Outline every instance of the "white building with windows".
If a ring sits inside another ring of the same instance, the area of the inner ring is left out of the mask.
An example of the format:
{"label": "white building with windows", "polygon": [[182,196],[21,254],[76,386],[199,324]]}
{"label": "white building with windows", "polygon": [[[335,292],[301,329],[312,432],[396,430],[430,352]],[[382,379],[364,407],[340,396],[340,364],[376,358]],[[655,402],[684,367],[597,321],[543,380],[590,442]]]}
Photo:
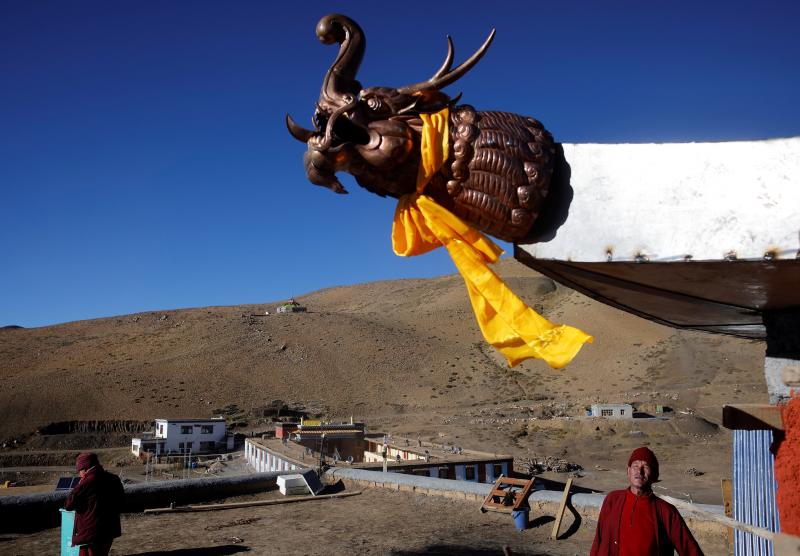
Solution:
{"label": "white building with windows", "polygon": [[174,454],[182,454],[211,453],[221,451],[228,448],[226,425],[224,417],[205,419],[155,419],[155,430],[132,440],[132,453],[138,457],[142,452],[148,452],[159,455]]}
{"label": "white building with windows", "polygon": [[301,424],[285,422],[276,424],[275,436],[265,434],[258,438],[246,438],[244,454],[247,462],[256,472],[279,471],[293,471],[316,467],[325,461],[330,462],[332,458],[334,465],[368,470],[385,468],[387,472],[411,474],[428,477],[485,483],[493,483],[502,475],[508,477],[514,475],[513,456],[486,453],[454,446],[423,444],[420,437],[413,447],[409,437],[402,444],[392,443],[390,435],[364,435],[364,423],[324,423],[317,421],[304,420]]}
{"label": "white building with windows", "polygon": [[633,407],[629,404],[591,404],[591,417],[598,417],[622,419],[629,419],[633,418]]}

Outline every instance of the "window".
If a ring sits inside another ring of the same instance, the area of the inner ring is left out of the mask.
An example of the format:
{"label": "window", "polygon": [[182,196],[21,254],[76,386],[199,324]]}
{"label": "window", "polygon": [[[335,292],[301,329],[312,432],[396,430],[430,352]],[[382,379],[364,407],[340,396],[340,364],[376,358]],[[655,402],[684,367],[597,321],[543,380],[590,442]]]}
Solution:
{"label": "window", "polygon": [[468,481],[475,481],[476,479],[476,470],[474,465],[467,465],[469,466],[465,466],[465,479]]}
{"label": "window", "polygon": [[494,474],[495,479],[500,477],[503,473],[503,468],[502,464],[498,464],[497,463],[493,464],[493,468]]}
{"label": "window", "polygon": [[184,443],[183,442],[179,443],[178,448],[180,452],[192,451],[193,449],[193,442],[188,442]]}
{"label": "window", "polygon": [[214,429],[213,425],[202,425],[201,428],[201,434],[213,434],[214,430]]}
{"label": "window", "polygon": [[601,416],[604,417],[608,417],[613,416],[613,410],[611,409],[601,409]]}
{"label": "window", "polygon": [[202,452],[211,452],[215,450],[216,444],[214,441],[202,441],[198,444],[200,445],[199,450]]}
{"label": "window", "polygon": [[185,434],[184,435],[193,433],[193,426],[189,425],[182,425],[181,428],[181,434]]}
{"label": "window", "polygon": [[620,415],[622,416],[625,415],[625,409],[621,409],[620,411]]}
{"label": "window", "polygon": [[449,479],[450,477],[450,471],[449,467],[439,467],[438,473],[438,477],[444,479]]}

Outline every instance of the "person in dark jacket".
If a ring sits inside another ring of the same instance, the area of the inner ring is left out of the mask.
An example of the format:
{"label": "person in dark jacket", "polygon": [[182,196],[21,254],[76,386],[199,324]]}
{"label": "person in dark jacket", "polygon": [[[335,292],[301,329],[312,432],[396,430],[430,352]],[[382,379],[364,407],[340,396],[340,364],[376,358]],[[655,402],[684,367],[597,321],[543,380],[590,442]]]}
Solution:
{"label": "person in dark jacket", "polygon": [[72,489],[66,500],[65,509],[76,512],[72,537],[73,546],[81,545],[80,556],[108,556],[114,538],[121,536],[120,514],[123,506],[124,489],[119,477],[104,470],[95,453],[84,453],[79,455],[76,461],[76,468],[81,478],[77,486]]}
{"label": "person in dark jacket", "polygon": [[613,491],[606,496],[602,505],[594,541],[590,552],[591,556],[658,556],[673,555],[676,550],[680,556],[702,556],[702,551],[676,508],[652,493],[651,485],[658,480],[659,465],[655,454],[648,448],[642,447],[633,451],[629,458],[627,472],[630,485],[627,489]]}

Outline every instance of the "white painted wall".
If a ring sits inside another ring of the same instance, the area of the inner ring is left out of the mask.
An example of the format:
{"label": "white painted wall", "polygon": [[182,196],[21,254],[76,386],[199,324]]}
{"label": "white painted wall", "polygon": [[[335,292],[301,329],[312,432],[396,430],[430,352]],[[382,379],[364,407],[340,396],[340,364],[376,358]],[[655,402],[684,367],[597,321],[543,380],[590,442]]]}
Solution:
{"label": "white painted wall", "polygon": [[257,472],[297,470],[298,466],[265,449],[262,447],[251,442],[250,439],[245,439],[245,457],[248,464]]}
{"label": "white painted wall", "polygon": [[712,143],[634,144],[563,144],[565,157],[571,168],[570,184],[574,192],[567,219],[550,241],[520,247],[536,258],[592,262],[607,261],[609,247],[613,261],[631,261],[640,253],[652,261],[683,260],[687,255],[696,260],[722,260],[728,252],[735,252],[739,259],[762,259],[767,251],[776,250],[780,258],[795,258],[800,250],[800,137],[784,139]]}
{"label": "white painted wall", "polygon": [[[633,416],[633,407],[628,404],[592,404],[591,409],[592,417],[620,418],[627,419],[631,419]],[[602,415],[603,410],[611,411],[612,415]]]}
{"label": "white painted wall", "polygon": [[[180,450],[180,443],[192,443],[191,452],[196,453],[200,451],[200,442],[224,442],[226,437],[226,425],[224,419],[196,420],[189,420],[185,421],[159,419],[155,420],[156,437],[165,439],[164,451],[176,453],[186,450]],[[187,434],[182,431],[182,427],[191,427],[191,432]],[[203,433],[203,427],[211,427],[211,433]]]}

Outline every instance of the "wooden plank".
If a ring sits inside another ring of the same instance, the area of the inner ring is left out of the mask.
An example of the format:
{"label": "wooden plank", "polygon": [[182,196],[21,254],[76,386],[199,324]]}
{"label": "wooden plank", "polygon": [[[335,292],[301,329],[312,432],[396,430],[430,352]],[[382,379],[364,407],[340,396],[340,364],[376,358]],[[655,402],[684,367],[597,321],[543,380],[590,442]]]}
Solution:
{"label": "wooden plank", "polygon": [[736,404],[723,406],[723,426],[732,430],[783,430],[783,424],[781,412],[781,407],[767,404]]}
{"label": "wooden plank", "polygon": [[668,502],[677,508],[690,511],[697,515],[709,520],[750,533],[773,542],[781,535],[761,527],[755,526],[741,522],[726,516],[722,516],[712,512],[702,509],[691,503],[665,495],[659,495],[659,497]]}
{"label": "wooden plank", "polygon": [[192,505],[176,507],[144,509],[144,513],[151,514],[192,512],[203,511],[211,511],[238,508],[281,504],[314,500],[318,500],[332,498],[340,498],[362,494],[360,490],[355,492],[345,492],[327,495],[305,496],[294,496],[280,499],[230,503],[225,503],[205,505]]}
{"label": "wooden plank", "polygon": [[556,540],[558,536],[558,532],[562,521],[564,512],[567,504],[570,489],[572,485],[573,478],[571,477],[567,479],[560,506],[555,517],[555,521],[552,532],[550,536],[552,540]]}
{"label": "wooden plank", "polygon": [[[731,479],[722,478],[721,481],[721,486],[723,501],[724,512],[727,517],[732,518],[733,516],[733,491]],[[728,526],[728,555],[734,555],[734,529]]]}
{"label": "wooden plank", "polygon": [[776,534],[773,547],[775,556],[796,556],[800,555],[800,537],[787,534]]}

